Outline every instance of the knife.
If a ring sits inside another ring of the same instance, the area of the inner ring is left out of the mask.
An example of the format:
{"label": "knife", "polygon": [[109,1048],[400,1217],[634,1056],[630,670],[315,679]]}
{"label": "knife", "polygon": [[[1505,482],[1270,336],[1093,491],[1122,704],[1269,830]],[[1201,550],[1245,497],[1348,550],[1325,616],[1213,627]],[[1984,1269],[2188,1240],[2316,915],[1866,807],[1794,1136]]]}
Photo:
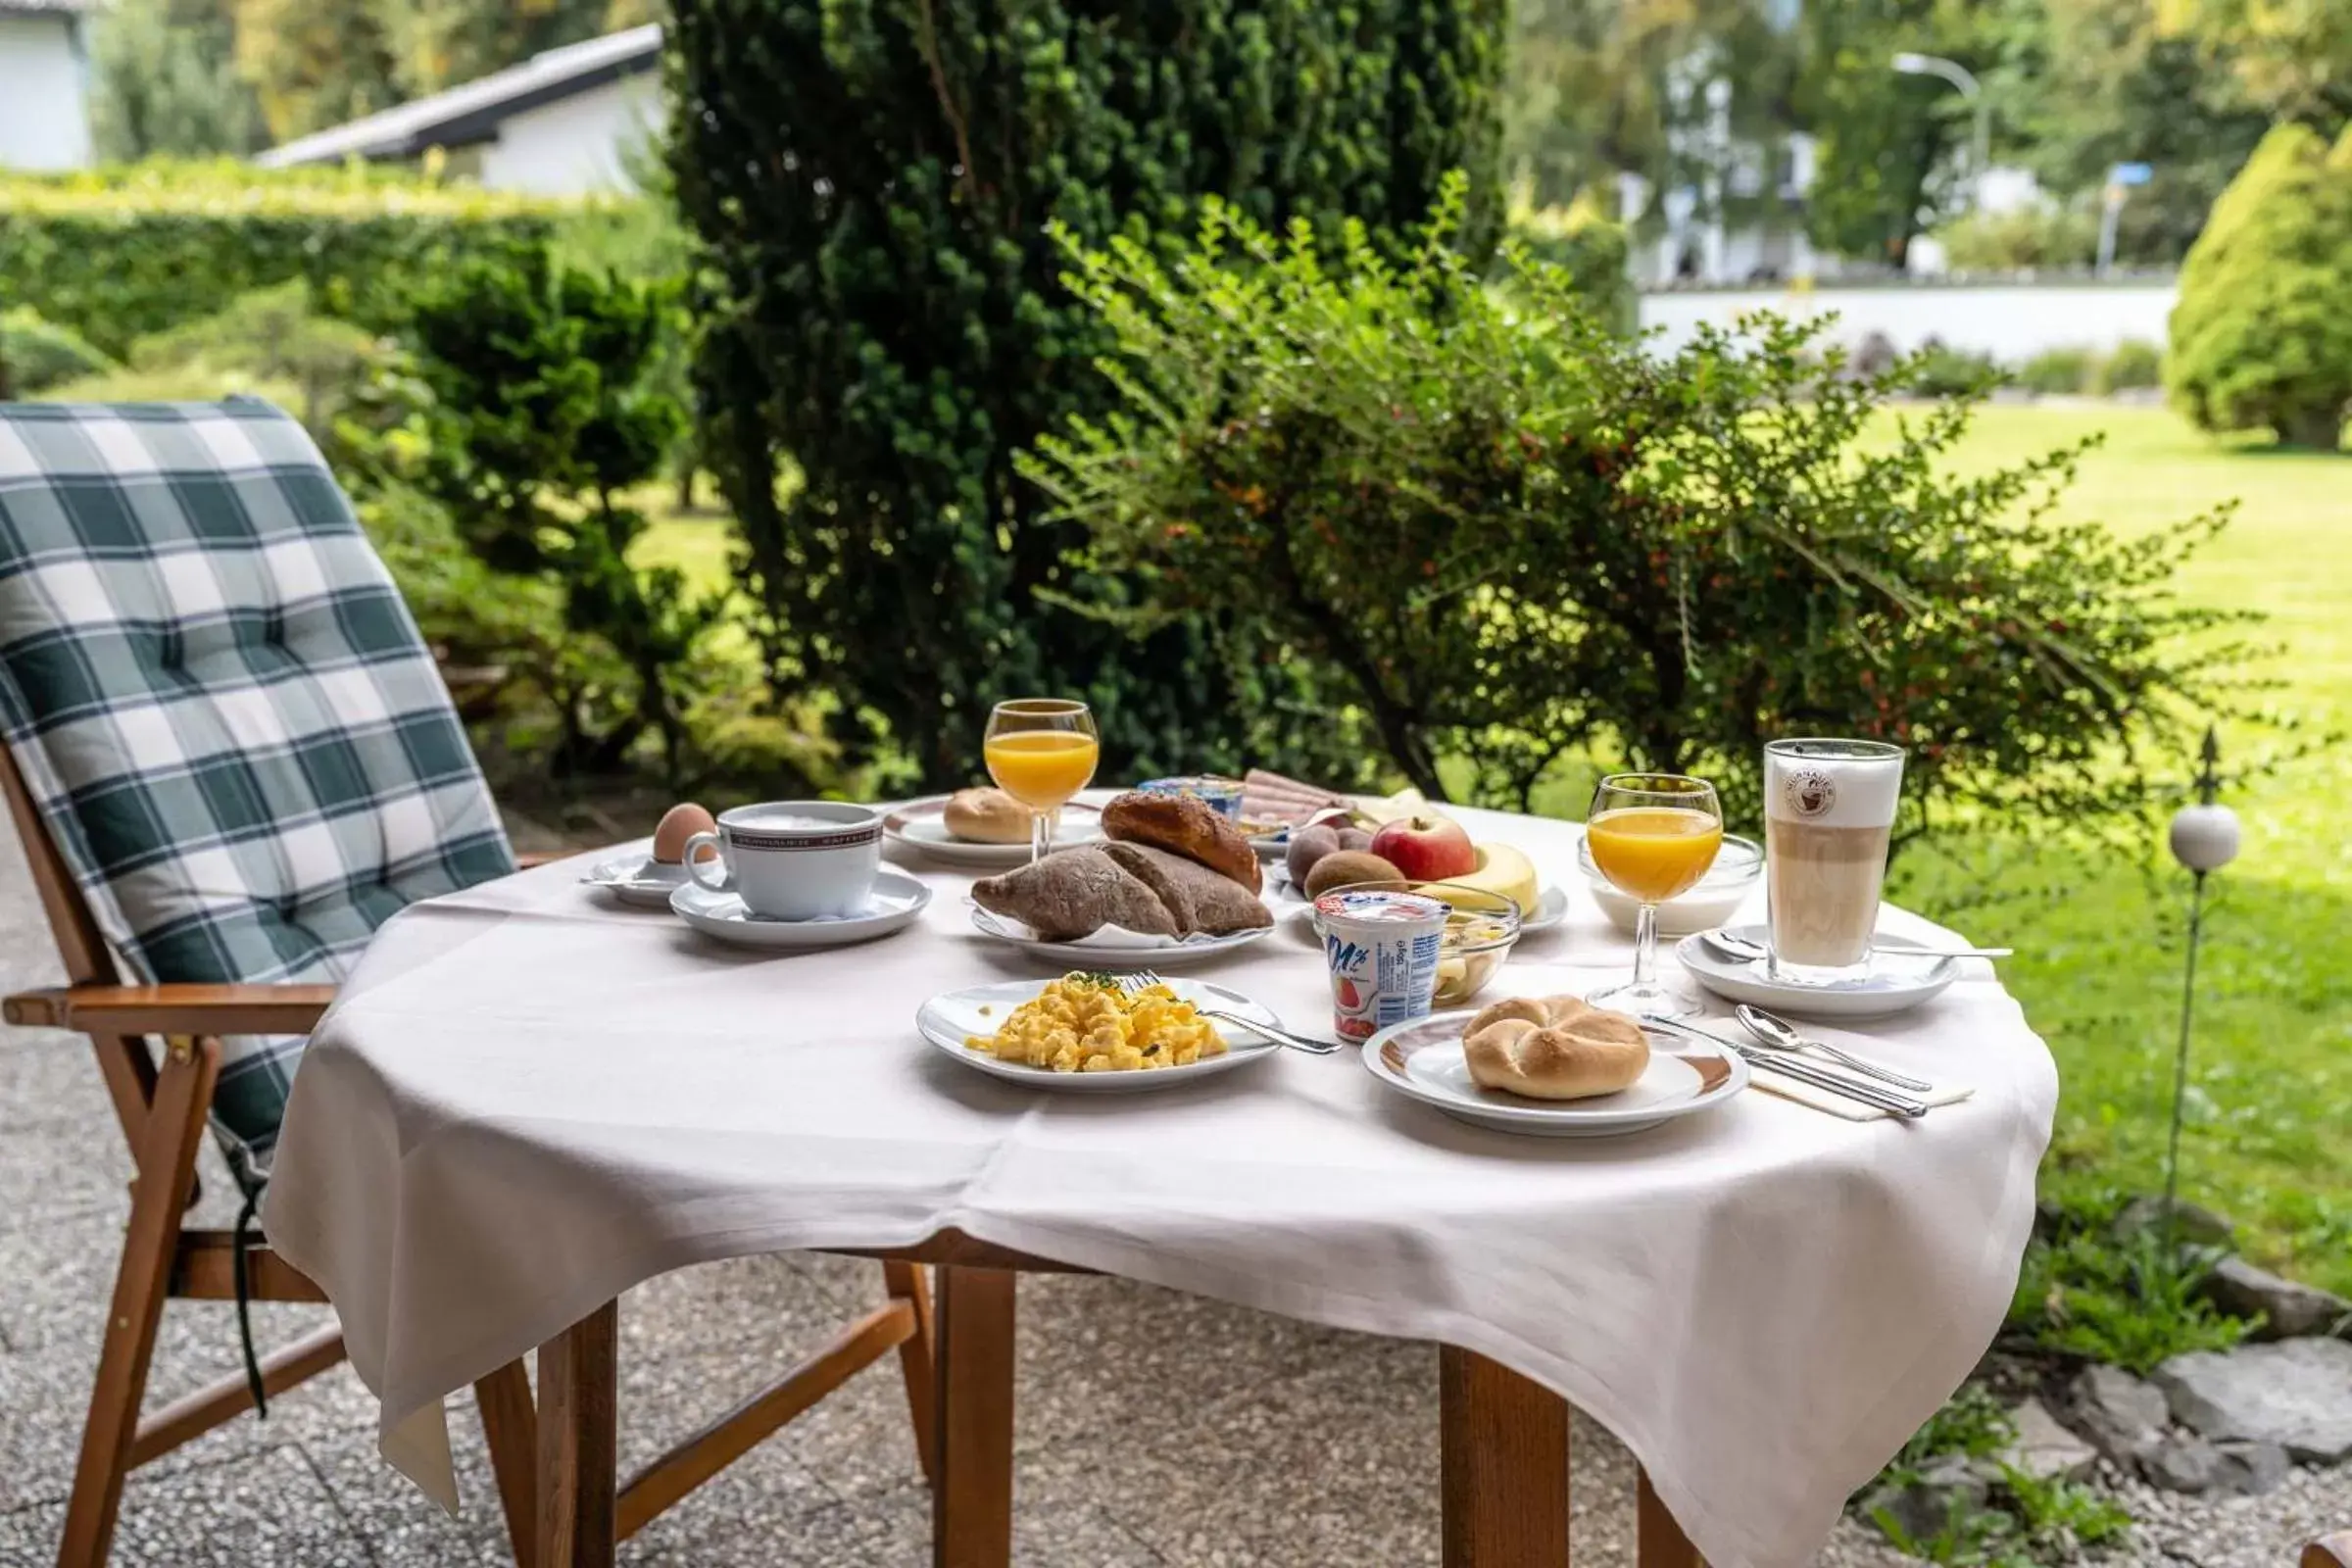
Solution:
{"label": "knife", "polygon": [[1765,1053],[1721,1035],[1669,1018],[1646,1014],[1641,1018],[1643,1025],[1671,1034],[1704,1040],[1740,1056],[1752,1067],[1759,1067],[1907,1119],[1923,1118],[1931,1108],[1923,1102],[1792,1056],[1786,1053]]}

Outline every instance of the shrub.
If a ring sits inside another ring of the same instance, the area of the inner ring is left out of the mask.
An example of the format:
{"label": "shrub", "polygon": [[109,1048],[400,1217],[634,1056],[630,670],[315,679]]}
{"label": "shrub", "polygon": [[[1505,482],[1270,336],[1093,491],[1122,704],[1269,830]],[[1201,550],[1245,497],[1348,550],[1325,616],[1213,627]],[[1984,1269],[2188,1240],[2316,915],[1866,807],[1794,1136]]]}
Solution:
{"label": "shrub", "polygon": [[126,359],[134,370],[154,375],[186,374],[193,384],[223,374],[244,374],[259,382],[283,383],[299,389],[295,410],[317,438],[329,439],[333,418],[353,400],[387,356],[386,342],[357,325],[317,313],[307,283],[297,280],[242,296],[218,314],[194,319],[133,343]]}
{"label": "shrub", "polygon": [[2156,790],[2133,759],[2178,754],[2177,704],[2216,705],[2235,652],[2208,634],[2233,618],[2180,606],[2170,591],[2175,565],[2220,517],[2120,539],[2095,525],[2052,521],[2047,506],[2072,473],[2073,451],[1959,478],[1946,466],[1974,412],[1966,400],[1886,420],[1883,406],[1918,375],[1916,362],[1876,379],[1846,380],[1837,352],[1817,360],[1818,329],[1760,316],[1669,352],[1612,335],[1560,272],[1514,252],[1507,299],[1454,250],[1447,210],[1401,270],[1381,265],[1359,233],[1333,254],[1300,229],[1280,241],[1220,203],[1191,248],[1164,261],[1136,241],[1073,248],[1076,291],[1116,335],[1120,408],[1044,440],[1029,469],[1089,531],[1101,561],[1134,571],[1148,598],[1116,619],[1152,618],[1215,605],[1292,641],[1318,682],[1362,707],[1389,760],[1433,797],[1447,794],[1440,759],[1463,759],[1478,800],[1520,807],[1556,763],[1592,755],[1715,777],[1733,813],[1754,822],[1762,743],[1788,732],[1879,736],[1908,747],[1906,839],[1961,807],[2034,824],[2072,824],[2141,801]]}
{"label": "shrub", "polygon": [[2048,349],[2026,361],[2011,376],[2014,383],[2025,390],[2043,395],[2080,393],[2088,389],[2096,368],[2094,354],[2085,347]]}
{"label": "shrub", "polygon": [[2316,132],[2290,122],[2274,128],[2218,202],[2183,266],[2179,301],[2171,319],[2166,383],[2173,401],[2194,423],[2211,430],[2269,429],[2285,445],[2335,450],[2352,393],[2352,127],[2331,151]]}
{"label": "shrub", "polygon": [[329,310],[383,317],[410,281],[449,270],[463,258],[536,240],[565,209],[556,204],[366,169],[265,172],[235,163],[156,161],[63,175],[0,173],[0,297],[28,305],[50,320],[71,327],[110,354],[122,355],[134,340],[215,312],[235,296],[295,279],[307,280]]}
{"label": "shrub", "polygon": [[2177,1353],[2230,1348],[2256,1325],[2217,1310],[2203,1295],[2203,1283],[2223,1254],[2220,1250],[2183,1243],[2169,1247],[2160,1227],[2119,1237],[2113,1230],[2111,1210],[2062,1213],[2052,1235],[2029,1243],[2008,1323],[2041,1348],[2145,1373]]}
{"label": "shrub", "polygon": [[619,494],[653,474],[683,421],[683,411],[648,385],[666,303],[660,289],[557,267],[541,251],[495,262],[473,262],[416,293],[408,331],[423,400],[414,481],[446,509],[466,548],[493,573],[557,587],[566,631],[604,644],[626,672],[629,684],[562,692],[555,767],[564,772],[614,770],[647,728],[657,733],[673,777],[681,760],[684,669],[719,606],[689,596],[676,568],[634,569],[626,555],[646,521]]}
{"label": "shrub", "polygon": [[2100,395],[2109,395],[2120,391],[2149,389],[2162,385],[2163,350],[2147,340],[2132,339],[2120,343],[2097,363],[2092,388]]}
{"label": "shrub", "polygon": [[1909,364],[1908,389],[1920,396],[1943,398],[1973,395],[2004,382],[2007,378],[1995,361],[1987,353],[1954,348],[1931,338]]}
{"label": "shrub", "polygon": [[[1315,744],[1328,766],[1354,763],[1276,648],[1210,611],[1129,634],[1075,608],[1129,599],[1133,587],[1065,558],[1080,533],[1049,522],[1014,473],[1011,454],[1070,414],[1104,408],[1110,389],[1090,368],[1106,338],[1060,285],[1050,220],[1093,240],[1184,226],[1206,192],[1268,220],[1355,216],[1385,233],[1417,221],[1446,169],[1474,168],[1474,243],[1500,220],[1494,162],[1500,0],[1369,0],[1355,7],[1278,5],[1265,0],[1026,0],[995,10],[941,0],[881,0],[846,10],[798,0],[682,0],[673,14],[674,168],[681,210],[703,245],[701,395],[710,455],[745,535],[745,573],[772,684],[787,696],[832,687],[844,697],[834,721],[854,765],[893,748],[931,785],[969,781],[992,702],[1040,691],[1089,698],[1102,729],[1104,775],[1281,761]],[[772,486],[787,457],[806,482],[781,504]]]}
{"label": "shrub", "polygon": [[1935,236],[1944,247],[1949,267],[1960,271],[2015,271],[2090,267],[2096,256],[2098,222],[2091,216],[2065,209],[2025,208],[2005,213],[1973,213],[1936,230]]}
{"label": "shrub", "polygon": [[29,396],[73,378],[102,373],[116,368],[108,357],[72,330],[53,324],[28,308],[20,307],[0,312],[0,399]]}
{"label": "shrub", "polygon": [[1638,323],[1638,300],[1628,270],[1628,240],[1623,226],[1603,215],[1588,194],[1565,206],[1536,208],[1525,184],[1513,187],[1507,220],[1508,231],[1531,255],[1566,270],[1592,301],[1596,312],[1630,332]]}

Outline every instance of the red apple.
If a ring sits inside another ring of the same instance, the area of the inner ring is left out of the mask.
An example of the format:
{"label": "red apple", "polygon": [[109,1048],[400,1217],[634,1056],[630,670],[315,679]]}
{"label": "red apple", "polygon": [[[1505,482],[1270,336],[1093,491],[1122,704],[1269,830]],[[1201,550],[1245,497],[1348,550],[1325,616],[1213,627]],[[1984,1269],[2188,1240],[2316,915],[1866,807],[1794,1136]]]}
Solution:
{"label": "red apple", "polygon": [[1450,818],[1431,812],[1390,822],[1381,827],[1372,840],[1371,853],[1394,863],[1407,879],[1415,882],[1442,881],[1473,873],[1477,865],[1477,856],[1472,842],[1464,827]]}

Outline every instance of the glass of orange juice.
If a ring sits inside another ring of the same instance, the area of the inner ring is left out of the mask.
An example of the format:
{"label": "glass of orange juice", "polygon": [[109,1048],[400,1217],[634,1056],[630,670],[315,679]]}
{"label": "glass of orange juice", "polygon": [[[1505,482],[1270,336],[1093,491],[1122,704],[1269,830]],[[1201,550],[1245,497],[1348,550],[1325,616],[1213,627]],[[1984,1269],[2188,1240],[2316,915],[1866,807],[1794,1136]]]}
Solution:
{"label": "glass of orange juice", "polygon": [[1633,979],[1590,996],[1590,1002],[1631,1013],[1673,1017],[1695,1009],[1695,998],[1658,981],[1655,961],[1657,906],[1694,886],[1712,865],[1723,841],[1721,810],[1714,787],[1705,781],[1677,774],[1632,774],[1608,775],[1596,787],[1585,828],[1593,862],[1612,886],[1640,904]]}
{"label": "glass of orange juice", "polygon": [[994,783],[1032,810],[1032,863],[1049,854],[1058,809],[1091,782],[1100,757],[1095,720],[1087,705],[1073,700],[1022,699],[999,703],[992,711],[984,737],[984,760]]}

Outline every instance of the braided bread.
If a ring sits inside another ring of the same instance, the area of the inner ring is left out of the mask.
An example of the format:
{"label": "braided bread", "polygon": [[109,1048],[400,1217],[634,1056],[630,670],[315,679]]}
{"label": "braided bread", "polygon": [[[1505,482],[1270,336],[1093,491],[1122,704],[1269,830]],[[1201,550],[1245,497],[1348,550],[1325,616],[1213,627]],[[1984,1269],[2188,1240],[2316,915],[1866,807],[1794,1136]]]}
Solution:
{"label": "braided bread", "polygon": [[1562,1102],[1622,1092],[1642,1076],[1651,1054],[1646,1034],[1632,1017],[1592,1006],[1577,997],[1557,996],[1540,999],[1510,999],[1488,1005],[1473,1017],[1464,1035],[1464,1055],[1472,1078],[1483,1087],[1534,1099]]}

